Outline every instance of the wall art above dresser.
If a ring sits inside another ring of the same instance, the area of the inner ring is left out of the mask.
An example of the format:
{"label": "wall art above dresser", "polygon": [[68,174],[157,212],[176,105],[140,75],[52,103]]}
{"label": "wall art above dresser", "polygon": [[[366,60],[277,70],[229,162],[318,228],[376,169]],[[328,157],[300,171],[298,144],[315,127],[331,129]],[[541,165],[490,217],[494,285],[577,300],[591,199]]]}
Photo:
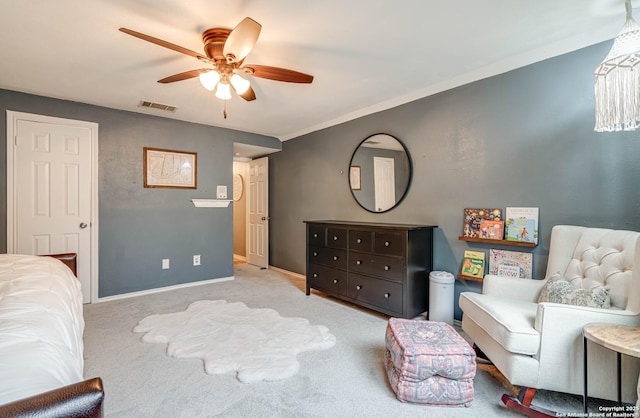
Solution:
{"label": "wall art above dresser", "polygon": [[428,278],[433,266],[433,230],[438,226],[373,223],[338,221],[305,221],[307,233],[306,295],[310,295],[310,290],[314,289],[335,297],[396,317],[413,318],[428,310]]}

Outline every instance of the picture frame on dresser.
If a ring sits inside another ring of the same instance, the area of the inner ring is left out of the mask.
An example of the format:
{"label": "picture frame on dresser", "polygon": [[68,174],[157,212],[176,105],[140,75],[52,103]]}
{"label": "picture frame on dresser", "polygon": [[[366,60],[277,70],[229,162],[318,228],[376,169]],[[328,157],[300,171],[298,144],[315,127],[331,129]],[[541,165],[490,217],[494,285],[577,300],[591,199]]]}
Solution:
{"label": "picture frame on dresser", "polygon": [[361,190],[361,167],[359,166],[350,166],[350,170],[349,174],[350,184],[352,190]]}

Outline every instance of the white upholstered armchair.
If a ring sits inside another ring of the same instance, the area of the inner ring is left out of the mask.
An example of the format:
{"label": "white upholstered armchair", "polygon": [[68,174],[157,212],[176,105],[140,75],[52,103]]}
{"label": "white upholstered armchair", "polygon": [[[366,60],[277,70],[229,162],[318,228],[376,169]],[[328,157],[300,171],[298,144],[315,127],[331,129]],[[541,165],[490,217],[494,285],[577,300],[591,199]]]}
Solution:
{"label": "white upholstered armchair", "polygon": [[[533,416],[539,416],[540,409],[531,404],[537,388],[580,395],[583,391],[583,349],[582,328],[586,323],[597,322],[614,323],[640,326],[640,246],[636,245],[640,232],[560,225],[552,229],[549,256],[545,280],[513,279],[487,275],[484,280],[482,294],[467,291],[460,295],[459,303],[463,312],[462,327],[476,345],[507,379],[512,384],[521,388],[519,398],[503,395],[502,400],[509,407]],[[554,273],[558,273],[577,287],[587,289],[603,285],[609,289],[611,308],[597,308],[538,301],[543,286]],[[613,352],[590,343],[588,353],[589,397],[616,400],[616,357]],[[623,356],[623,400],[635,403],[639,369],[637,360]]]}

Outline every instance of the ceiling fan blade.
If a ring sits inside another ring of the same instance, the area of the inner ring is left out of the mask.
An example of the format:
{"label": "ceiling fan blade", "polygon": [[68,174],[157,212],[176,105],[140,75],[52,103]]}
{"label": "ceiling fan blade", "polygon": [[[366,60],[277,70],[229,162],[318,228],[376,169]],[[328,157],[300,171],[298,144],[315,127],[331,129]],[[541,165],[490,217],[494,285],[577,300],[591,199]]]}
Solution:
{"label": "ceiling fan blade", "polygon": [[261,25],[251,18],[247,17],[234,28],[229,35],[224,45],[223,54],[229,63],[239,62],[243,60],[255,45],[259,36],[261,29]]}
{"label": "ceiling fan blade", "polygon": [[184,54],[206,61],[208,61],[208,58],[198,53],[180,46],[157,38],[138,32],[125,28],[118,29],[122,32],[155,44],[175,51]]}
{"label": "ceiling fan blade", "polygon": [[277,81],[297,83],[311,83],[313,80],[313,76],[304,73],[277,67],[258,65],[247,65],[241,69],[256,77],[274,80]]}
{"label": "ceiling fan blade", "polygon": [[184,80],[192,78],[197,77],[202,73],[210,71],[212,69],[195,69],[197,70],[192,70],[180,73],[158,80],[158,83],[170,83]]}
{"label": "ceiling fan blade", "polygon": [[250,85],[246,92],[240,95],[240,96],[247,101],[252,101],[256,99],[255,93],[252,87]]}

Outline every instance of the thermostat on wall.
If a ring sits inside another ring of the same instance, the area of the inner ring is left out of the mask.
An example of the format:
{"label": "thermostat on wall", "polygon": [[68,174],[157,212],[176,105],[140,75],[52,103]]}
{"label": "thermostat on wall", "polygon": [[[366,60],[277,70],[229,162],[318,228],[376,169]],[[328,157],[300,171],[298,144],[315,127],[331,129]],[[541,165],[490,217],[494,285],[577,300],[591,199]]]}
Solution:
{"label": "thermostat on wall", "polygon": [[227,197],[227,186],[225,185],[218,185],[217,188],[217,192],[216,194],[218,199],[226,199]]}

